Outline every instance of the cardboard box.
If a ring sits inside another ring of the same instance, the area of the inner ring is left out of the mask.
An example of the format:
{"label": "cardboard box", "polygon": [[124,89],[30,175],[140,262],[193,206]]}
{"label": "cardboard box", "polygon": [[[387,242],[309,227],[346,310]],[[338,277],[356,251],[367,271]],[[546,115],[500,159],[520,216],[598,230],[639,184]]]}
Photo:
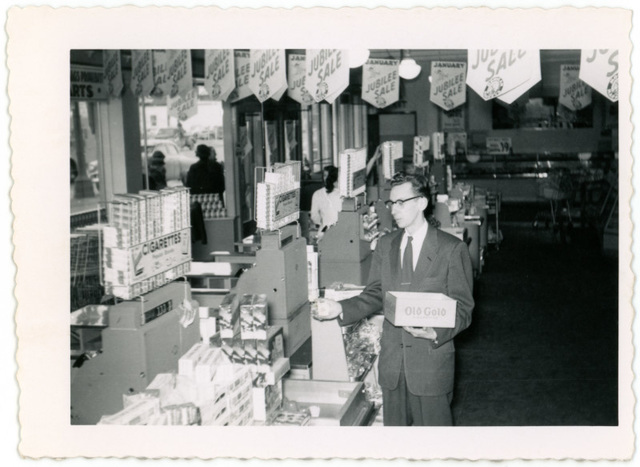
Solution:
{"label": "cardboard box", "polygon": [[443,328],[451,328],[455,327],[456,306],[456,301],[440,293],[427,293],[392,291],[394,292],[387,292],[385,296],[384,309],[385,317],[395,326],[430,327]]}

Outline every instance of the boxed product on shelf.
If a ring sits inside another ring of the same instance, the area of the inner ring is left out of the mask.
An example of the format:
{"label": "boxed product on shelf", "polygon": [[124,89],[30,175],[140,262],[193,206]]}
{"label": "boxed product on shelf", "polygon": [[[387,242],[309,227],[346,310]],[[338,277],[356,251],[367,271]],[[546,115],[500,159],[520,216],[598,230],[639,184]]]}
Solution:
{"label": "boxed product on shelf", "polygon": [[151,417],[160,413],[160,404],[158,398],[150,398],[148,399],[138,400],[120,411],[112,415],[103,415],[97,425],[145,425]]}
{"label": "boxed product on shelf", "polygon": [[242,339],[266,339],[267,335],[268,312],[267,299],[266,294],[244,294],[240,301],[240,331]]}
{"label": "boxed product on shelf", "polygon": [[343,152],[339,154],[339,187],[341,195],[349,198],[354,197],[364,192],[366,188],[366,148],[360,148],[358,149],[347,149]]}
{"label": "boxed product on shelf", "polygon": [[402,141],[386,141],[381,144],[383,177],[388,180],[392,179],[394,174],[402,170],[403,166],[403,145]]}
{"label": "boxed product on shelf", "polygon": [[240,310],[238,304],[238,296],[234,293],[228,293],[223,299],[219,307],[219,313],[218,326],[222,338],[232,338],[240,332],[239,318]]}
{"label": "boxed product on shelf", "polygon": [[217,334],[217,321],[219,314],[219,308],[215,307],[206,307],[200,306],[199,309],[200,324],[199,322],[200,334],[203,342],[209,342],[212,337]]}
{"label": "boxed product on shelf", "polygon": [[415,167],[423,167],[428,165],[428,161],[425,160],[425,155],[424,153],[430,149],[430,137],[427,135],[414,136],[414,143],[413,162]]}
{"label": "boxed product on shelf", "polygon": [[[224,354],[220,348],[208,347],[196,364],[195,369],[195,378],[198,383],[202,382],[204,383],[212,381],[220,367],[226,363],[226,359]],[[203,344],[204,347],[207,344]]]}
{"label": "boxed product on shelf", "polygon": [[385,318],[389,320],[393,325],[398,326],[430,327],[451,328],[455,327],[456,309],[456,300],[452,299],[441,293],[427,293],[396,291],[390,291],[385,294],[384,309]]}
{"label": "boxed product on shelf", "polygon": [[163,412],[167,414],[169,425],[201,425],[201,418],[200,409],[193,402],[188,402],[182,404],[163,407]]}
{"label": "boxed product on shelf", "polygon": [[280,164],[275,164],[269,168],[258,168],[256,174],[256,223],[258,228],[269,230],[276,230],[298,219],[300,206],[300,178],[301,164],[297,161]]}
{"label": "boxed product on shelf", "polygon": [[196,366],[198,363],[204,356],[210,348],[207,344],[199,343],[195,343],[178,361],[178,374],[191,378],[195,377]]}
{"label": "boxed product on shelf", "polygon": [[262,387],[255,387],[252,389],[253,397],[253,419],[256,421],[261,421],[265,422],[273,417],[276,411],[280,408],[283,399],[282,394],[282,382],[278,380],[275,384]]}
{"label": "boxed product on shelf", "polygon": [[275,361],[281,358],[284,358],[284,335],[282,326],[269,326],[267,329],[267,334],[266,339],[256,339],[257,355],[257,364],[262,365],[270,365]]}

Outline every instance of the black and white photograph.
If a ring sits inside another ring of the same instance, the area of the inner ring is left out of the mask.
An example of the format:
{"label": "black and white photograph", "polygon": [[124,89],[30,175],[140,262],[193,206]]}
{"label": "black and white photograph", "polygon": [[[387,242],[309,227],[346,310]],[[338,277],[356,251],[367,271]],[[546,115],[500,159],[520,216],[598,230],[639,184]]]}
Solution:
{"label": "black and white photograph", "polygon": [[634,457],[632,189],[632,10],[622,8],[492,9],[363,8],[225,9],[211,8],[11,8],[6,19],[15,278],[19,451],[24,458],[149,458],[493,460],[521,459],[628,460]]}

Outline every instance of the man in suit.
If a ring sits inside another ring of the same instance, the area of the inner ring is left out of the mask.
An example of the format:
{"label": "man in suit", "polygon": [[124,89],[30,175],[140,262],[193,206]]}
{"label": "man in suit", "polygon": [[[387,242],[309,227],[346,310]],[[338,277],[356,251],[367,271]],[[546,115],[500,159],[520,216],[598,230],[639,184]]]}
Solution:
{"label": "man in suit", "polygon": [[385,426],[443,426],[452,425],[451,403],[453,392],[455,354],[453,338],[470,325],[474,302],[472,294],[473,278],[472,265],[467,245],[457,238],[429,225],[424,216],[429,194],[427,179],[421,175],[400,174],[393,177],[388,206],[399,229],[380,238],[374,253],[368,283],[361,295],[339,302],[322,298],[318,302],[316,319],[339,319],[341,325],[349,325],[383,309],[384,298],[387,291],[431,292],[444,294],[457,301],[455,328],[433,328],[397,327],[384,320],[379,359],[379,382],[383,392],[383,420]]}

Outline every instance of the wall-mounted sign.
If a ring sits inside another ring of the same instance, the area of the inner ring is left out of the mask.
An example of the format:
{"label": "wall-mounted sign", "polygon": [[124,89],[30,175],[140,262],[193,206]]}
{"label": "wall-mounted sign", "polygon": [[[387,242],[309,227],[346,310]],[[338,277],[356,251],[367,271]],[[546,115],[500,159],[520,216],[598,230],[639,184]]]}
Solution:
{"label": "wall-mounted sign", "polygon": [[151,50],[132,50],[132,69],[130,87],[135,96],[146,96],[150,94],[154,87],[153,62],[153,55]]}
{"label": "wall-mounted sign", "polygon": [[399,64],[399,60],[369,59],[363,67],[362,90],[361,96],[363,100],[378,108],[384,108],[398,101],[399,97],[399,92],[400,80],[398,68]]}
{"label": "wall-mounted sign", "polygon": [[178,96],[168,98],[168,108],[169,115],[183,121],[197,114],[197,110],[198,94],[197,87],[193,87],[185,93],[176,95]]}
{"label": "wall-mounted sign", "polygon": [[592,95],[591,88],[583,81],[579,79],[580,65],[561,65],[560,80],[560,86],[559,103],[574,111],[582,109],[591,104],[592,100]]}
{"label": "wall-mounted sign", "polygon": [[290,54],[288,57],[288,88],[287,92],[290,97],[301,104],[304,107],[314,103],[314,100],[307,90],[305,85],[306,75],[306,57],[302,54]]}
{"label": "wall-mounted sign", "polygon": [[151,94],[156,97],[168,96],[170,88],[167,64],[167,52],[163,50],[153,50],[152,56],[153,58],[153,71],[154,87]]}
{"label": "wall-mounted sign", "polygon": [[166,62],[168,77],[169,97],[173,98],[180,94],[185,94],[193,88],[193,83],[191,59],[191,55],[190,50],[182,49],[171,49],[167,51],[167,62]]}
{"label": "wall-mounted sign", "polygon": [[466,114],[464,106],[460,106],[448,111],[441,110],[441,126],[440,130],[445,132],[458,131],[465,131],[466,127],[465,122],[465,116]]}
{"label": "wall-mounted sign", "polygon": [[250,52],[251,71],[249,81],[249,86],[253,94],[257,97],[260,102],[263,102],[270,98],[277,100],[282,96],[287,87],[286,72],[285,53],[284,49],[252,49]]}
{"label": "wall-mounted sign", "polygon": [[430,101],[434,103],[443,109],[449,111],[465,103],[466,101],[466,63],[462,62],[452,62],[434,61],[431,65],[431,74]]}
{"label": "wall-mounted sign", "polygon": [[83,66],[71,65],[70,76],[70,96],[72,100],[87,100],[91,101],[100,100],[104,100],[108,99],[107,88],[104,81],[104,72],[102,68],[95,68]]}
{"label": "wall-mounted sign", "polygon": [[121,67],[120,50],[104,50],[103,61],[104,74],[107,87],[108,95],[111,97],[119,97],[124,87],[123,82]]}
{"label": "wall-mounted sign", "polygon": [[205,51],[205,76],[204,80],[205,88],[209,95],[215,100],[221,100],[226,101],[229,96],[235,87],[235,78],[234,57],[233,50],[229,49],[210,49]]}
{"label": "wall-mounted sign", "polygon": [[486,137],[486,149],[489,154],[502,155],[510,154],[512,149],[512,141],[510,137]]}
{"label": "wall-mounted sign", "polygon": [[612,49],[586,49],[581,51],[580,69],[579,78],[594,89],[614,102],[618,102],[618,50]]}
{"label": "wall-mounted sign", "polygon": [[235,86],[235,88],[229,96],[228,101],[235,102],[245,98],[252,94],[249,84],[250,72],[250,53],[245,51],[234,51]]}
{"label": "wall-mounted sign", "polygon": [[339,49],[306,49],[306,88],[316,102],[320,102],[324,100],[331,103],[346,89],[349,83],[349,69],[348,51]]}
{"label": "wall-mounted sign", "polygon": [[[535,63],[535,55],[539,56],[539,51],[535,50],[478,49],[468,51],[468,63],[467,84],[486,101],[499,97],[529,81],[534,72],[533,67]],[[528,87],[521,92],[525,93]]]}

